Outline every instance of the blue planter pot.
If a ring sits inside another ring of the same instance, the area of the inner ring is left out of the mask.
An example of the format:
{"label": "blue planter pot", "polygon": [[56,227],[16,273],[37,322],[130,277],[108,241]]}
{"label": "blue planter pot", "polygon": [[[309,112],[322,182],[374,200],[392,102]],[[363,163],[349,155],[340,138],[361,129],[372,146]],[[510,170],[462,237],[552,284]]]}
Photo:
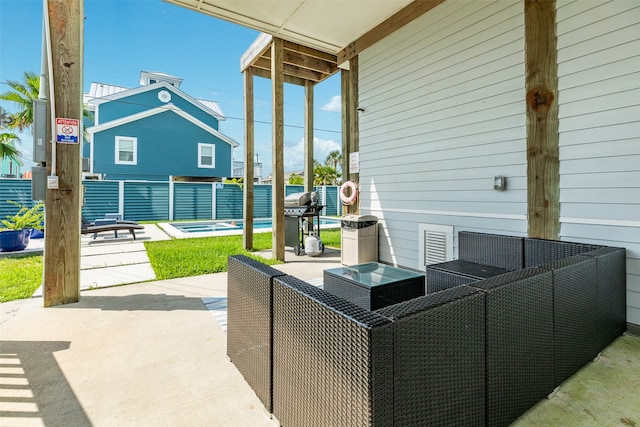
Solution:
{"label": "blue planter pot", "polygon": [[0,232],[0,252],[7,252],[23,250],[26,248],[29,242],[31,231],[31,229],[27,229],[23,230],[6,230]]}
{"label": "blue planter pot", "polygon": [[34,228],[33,230],[32,228],[30,235],[30,239],[39,239],[44,238],[44,232],[43,230],[39,230]]}

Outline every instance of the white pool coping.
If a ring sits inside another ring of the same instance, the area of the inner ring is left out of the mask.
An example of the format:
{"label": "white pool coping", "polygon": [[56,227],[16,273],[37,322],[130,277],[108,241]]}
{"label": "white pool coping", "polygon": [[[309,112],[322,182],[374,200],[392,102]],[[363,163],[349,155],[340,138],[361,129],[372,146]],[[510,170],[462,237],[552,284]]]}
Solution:
{"label": "white pool coping", "polygon": [[[211,220],[195,221],[173,222],[166,222],[157,224],[162,230],[170,236],[177,239],[207,237],[213,237],[235,235],[239,235],[243,233],[243,228],[236,228],[228,230],[220,230],[204,232],[185,232],[173,226],[174,223],[187,224],[210,223],[216,223],[224,226],[233,227],[232,223],[235,221],[244,221],[240,219],[234,220]],[[320,229],[333,229],[340,228],[340,219],[335,217],[321,216],[320,220],[333,220],[337,221],[336,224],[320,224]],[[272,232],[272,227],[267,228],[254,228],[254,234],[259,233]],[[271,218],[254,218],[254,221],[261,221],[266,220],[270,222]]]}

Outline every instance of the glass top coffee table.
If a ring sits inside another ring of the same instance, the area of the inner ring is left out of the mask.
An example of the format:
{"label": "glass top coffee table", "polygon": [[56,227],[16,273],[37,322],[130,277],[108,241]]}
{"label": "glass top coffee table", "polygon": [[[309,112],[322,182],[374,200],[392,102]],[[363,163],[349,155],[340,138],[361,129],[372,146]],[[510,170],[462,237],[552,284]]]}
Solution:
{"label": "glass top coffee table", "polygon": [[367,263],[324,270],[324,289],[328,292],[369,310],[374,310],[421,296],[425,294],[425,274],[403,269],[376,262]]}

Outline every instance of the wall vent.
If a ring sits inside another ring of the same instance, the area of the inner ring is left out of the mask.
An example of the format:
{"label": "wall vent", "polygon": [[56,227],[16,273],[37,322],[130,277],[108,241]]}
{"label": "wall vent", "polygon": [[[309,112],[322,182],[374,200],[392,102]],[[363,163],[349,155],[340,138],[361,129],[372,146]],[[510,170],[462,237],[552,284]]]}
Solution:
{"label": "wall vent", "polygon": [[453,226],[434,224],[418,224],[419,230],[419,249],[418,268],[421,270],[425,269],[426,265],[453,260],[453,236],[454,230]]}

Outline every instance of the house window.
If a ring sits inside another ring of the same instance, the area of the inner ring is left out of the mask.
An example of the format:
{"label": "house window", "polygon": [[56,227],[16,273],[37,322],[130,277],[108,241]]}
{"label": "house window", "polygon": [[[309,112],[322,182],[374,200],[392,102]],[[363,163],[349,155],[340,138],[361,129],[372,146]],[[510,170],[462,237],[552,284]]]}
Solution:
{"label": "house window", "polygon": [[137,163],[137,138],[131,137],[123,137],[117,136],[115,140],[115,164],[136,165]]}
{"label": "house window", "polygon": [[198,143],[198,167],[203,168],[215,168],[215,144],[210,144]]}

